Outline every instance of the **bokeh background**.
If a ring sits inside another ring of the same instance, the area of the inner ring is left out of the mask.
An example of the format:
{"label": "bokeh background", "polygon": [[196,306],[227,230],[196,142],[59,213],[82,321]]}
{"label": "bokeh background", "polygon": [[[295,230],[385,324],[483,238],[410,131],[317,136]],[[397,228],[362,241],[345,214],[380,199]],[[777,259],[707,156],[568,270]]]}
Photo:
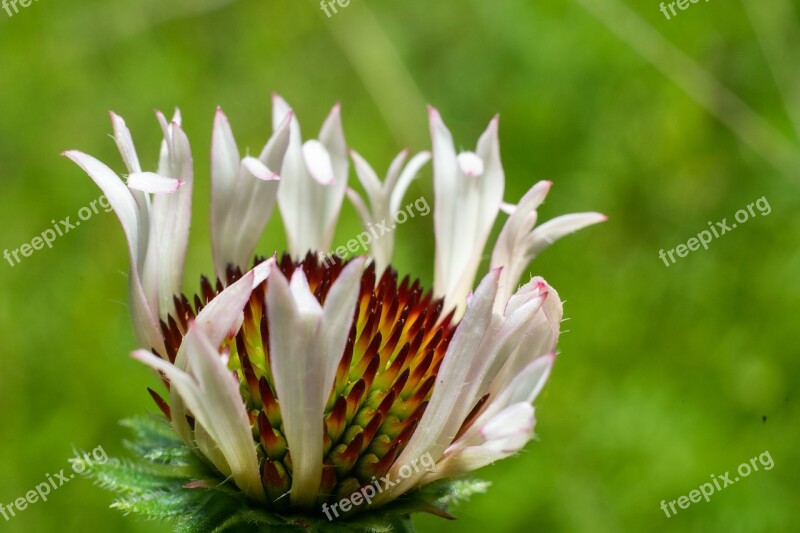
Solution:
{"label": "bokeh background", "polygon": [[[239,144],[257,152],[269,135],[269,93],[278,91],[295,107],[306,133],[315,133],[332,104],[341,99],[348,142],[381,170],[401,148],[428,149],[425,103],[438,106],[461,147],[470,149],[490,118],[499,112],[508,201],[516,201],[538,179],[556,182],[541,217],[594,209],[609,214],[610,221],[565,239],[537,259],[529,270],[548,279],[566,301],[567,321],[554,374],[537,404],[538,438],[519,456],[480,471],[495,487],[456,509],[457,522],[425,517],[416,520],[419,531],[790,531],[798,528],[800,406],[798,402],[800,270],[800,72],[797,67],[800,20],[794,0],[700,2],[667,21],[655,0],[625,4],[618,0],[396,1],[356,0],[329,19],[314,1],[212,0],[88,0],[65,2],[40,0],[12,17],[0,13],[0,248],[14,249],[100,196],[90,179],[58,153],[75,147],[123,169],[111,138],[107,109],[125,116],[144,164],[154,169],[160,132],[151,110],[181,108],[196,161],[193,231],[187,263],[186,290],[195,290],[200,273],[212,271],[208,226],[208,157],[214,109],[220,104],[232,122]],[[0,264],[0,503],[8,504],[66,465],[74,447],[123,454],[121,418],[155,410],[144,388],[155,383],[150,371],[126,356],[135,347],[126,305],[127,250],[116,216],[103,212],[18,265]],[[111,495],[79,477],[0,526],[0,532],[167,532],[167,526],[143,522],[110,509]],[[669,519],[658,506],[768,450],[775,463]],[[432,282],[432,218],[412,220],[397,231],[397,269]],[[764,196],[773,208],[667,268],[657,256]],[[283,249],[284,236],[276,215],[258,248],[264,254]],[[354,211],[346,204],[335,242],[340,245],[360,230]],[[433,196],[429,166],[407,197]]]}

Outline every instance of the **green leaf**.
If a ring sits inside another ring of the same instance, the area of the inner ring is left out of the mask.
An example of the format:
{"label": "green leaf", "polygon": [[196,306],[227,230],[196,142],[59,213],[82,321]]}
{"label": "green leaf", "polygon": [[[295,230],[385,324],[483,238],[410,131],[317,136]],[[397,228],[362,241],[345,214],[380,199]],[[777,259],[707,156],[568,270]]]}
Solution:
{"label": "green leaf", "polygon": [[170,423],[165,418],[156,416],[138,416],[132,418],[121,420],[120,425],[129,429],[133,432],[136,438],[135,444],[149,448],[164,448],[186,446],[183,442],[174,432]]}
{"label": "green leaf", "polygon": [[108,490],[125,493],[142,494],[159,491],[177,490],[186,482],[187,478],[181,468],[168,465],[155,465],[147,463],[135,462],[127,460],[110,459],[103,464],[95,463],[86,471],[85,475],[94,481],[98,485]]}
{"label": "green leaf", "polygon": [[127,514],[132,513],[141,515],[148,519],[166,520],[180,517],[186,514],[188,510],[199,507],[203,502],[202,494],[197,494],[190,491],[161,492],[155,491],[145,494],[120,498],[114,502],[111,507],[122,511]]}

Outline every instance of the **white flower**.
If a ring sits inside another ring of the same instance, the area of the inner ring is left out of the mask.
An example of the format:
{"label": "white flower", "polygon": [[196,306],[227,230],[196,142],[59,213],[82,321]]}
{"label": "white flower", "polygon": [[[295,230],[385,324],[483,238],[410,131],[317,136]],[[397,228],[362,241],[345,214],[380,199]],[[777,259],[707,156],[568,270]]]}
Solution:
{"label": "white flower", "polygon": [[[105,164],[77,151],[66,152],[104,191],[121,220],[128,242],[131,261],[131,313],[141,348],[132,355],[154,369],[170,385],[168,401],[150,391],[179,436],[252,500],[275,510],[315,514],[314,505],[350,494],[375,477],[405,478],[377,496],[373,504],[382,505],[425,483],[466,473],[518,452],[532,438],[535,422],[532,403],[544,385],[553,365],[563,311],[558,293],[539,277],[516,289],[530,260],[563,235],[605,219],[601,214],[589,213],[559,217],[536,228],[537,210],[550,188],[549,181],[536,184],[515,207],[503,203],[504,175],[500,160],[497,118],[492,120],[474,152],[456,153],[451,135],[435,109],[430,109],[434,176],[436,257],[432,292],[384,267],[391,261],[394,239],[372,247],[371,257],[320,262],[314,253],[329,250],[347,183],[348,161],[338,104],[334,107],[317,140],[303,142],[295,115],[280,97],[273,97],[273,133],[259,157],[241,156],[226,116],[217,110],[211,150],[211,236],[217,283],[205,279],[193,300],[181,295],[181,282],[190,218],[192,167],[189,147],[178,117],[169,125],[159,113],[165,137],[158,173],[143,173],[123,119],[112,115],[116,141],[128,170],[127,184]],[[407,151],[395,158],[382,185],[369,163],[352,151],[356,171],[369,200],[369,207],[353,190],[348,193],[366,226],[397,215],[406,188],[432,155],[422,151],[406,165]],[[244,273],[278,198],[291,253],[255,261],[255,267]],[[511,213],[494,248],[489,270],[472,293],[486,243],[500,209]],[[430,457],[434,467],[401,477],[402,469],[422,457]]]}

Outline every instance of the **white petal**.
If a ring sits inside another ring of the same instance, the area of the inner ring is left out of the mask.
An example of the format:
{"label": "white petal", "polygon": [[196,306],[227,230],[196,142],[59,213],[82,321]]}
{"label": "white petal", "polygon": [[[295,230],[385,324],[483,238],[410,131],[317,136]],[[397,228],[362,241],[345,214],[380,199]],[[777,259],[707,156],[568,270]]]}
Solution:
{"label": "white petal", "polygon": [[301,267],[297,267],[293,274],[289,285],[294,303],[297,309],[298,313],[308,315],[322,315],[322,307],[310,289],[306,275]]}
{"label": "white petal", "polygon": [[471,405],[475,405],[486,392],[508,362],[508,358],[517,350],[522,349],[527,350],[533,341],[528,334],[528,327],[540,311],[548,296],[547,290],[543,290],[529,293],[528,297],[515,308],[506,314],[492,341],[492,345],[481,349],[483,364],[475,378],[478,384],[473,397],[464,400]]}
{"label": "white petal", "polygon": [[600,213],[589,212],[565,215],[552,219],[535,229],[532,234],[532,243],[530,247],[530,252],[534,257],[562,237],[577,231],[588,226],[606,221],[607,217]]}
{"label": "white petal", "polygon": [[485,441],[481,444],[454,451],[436,465],[434,472],[428,474],[423,477],[420,484],[426,484],[441,478],[458,476],[473,471],[510,456],[521,450],[533,436],[533,429],[535,425],[534,410],[528,403],[520,403],[508,407],[498,414],[483,427],[481,431],[484,435]]}
{"label": "white petal", "polygon": [[[477,376],[481,364],[480,357],[485,356],[481,349],[485,342],[493,323],[492,307],[497,288],[498,272],[493,271],[486,276],[476,290],[468,308],[448,348],[438,374],[431,399],[415,431],[404,450],[396,460],[389,472],[390,478],[396,478],[399,468],[428,453],[436,462],[451,443],[464,420],[473,406],[465,401],[475,396],[474,388],[481,379]],[[376,503],[381,503],[408,490],[425,472],[409,477],[376,498]]]}
{"label": "white petal", "polygon": [[531,257],[529,253],[529,236],[536,223],[538,215],[536,211],[546,197],[552,185],[550,181],[540,181],[531,188],[522,198],[505,224],[494,246],[491,263],[492,268],[503,268],[498,296],[495,309],[499,310],[503,308],[522,277],[524,269],[530,263]]}
{"label": "white petal", "polygon": [[296,119],[292,120],[291,140],[280,172],[282,179],[278,194],[278,200],[291,253],[295,257],[300,257],[310,250],[320,251],[329,249],[347,186],[348,163],[338,106],[335,106],[322,128],[319,140],[302,145]]}
{"label": "white petal", "polygon": [[123,118],[111,112],[112,123],[115,141],[125,164],[130,174],[138,173],[142,171],[135,148],[130,132]]}
{"label": "white petal", "polygon": [[319,140],[325,147],[330,156],[335,176],[338,183],[336,189],[337,189],[339,205],[341,204],[346,184],[349,167],[349,161],[347,155],[347,149],[341,117],[341,106],[337,103],[332,109],[322,126],[319,135]]}
{"label": "white petal", "polygon": [[265,497],[259,473],[258,460],[246,409],[239,391],[239,384],[232,376],[226,365],[220,357],[216,347],[202,334],[202,329],[191,328],[184,339],[189,355],[189,374],[180,370],[148,352],[135,352],[134,357],[155,369],[164,372],[194,416],[216,443],[228,465],[215,465],[223,471],[229,470],[237,486],[247,495],[255,500],[264,501]]}
{"label": "white petal", "polygon": [[525,342],[518,345],[508,345],[501,356],[505,362],[488,389],[489,394],[495,398],[503,390],[519,375],[528,364],[538,358],[554,351],[557,344],[560,332],[560,324],[563,317],[563,307],[557,292],[551,287],[547,286],[547,295],[541,307],[526,325],[523,331]]}
{"label": "white petal", "polygon": [[[481,428],[480,432],[487,442],[500,451],[511,453],[518,451],[529,439],[533,429],[533,407],[528,403],[523,402],[510,405],[491,419]],[[520,442],[519,435],[526,437],[524,442]]]}
{"label": "white petal", "polygon": [[323,352],[323,360],[330,365],[326,370],[325,380],[332,383],[348,337],[354,318],[357,300],[360,289],[361,277],[366,258],[360,257],[349,262],[344,268],[329,291],[323,309],[323,316],[322,327],[317,342]]}
{"label": "white petal", "polygon": [[[203,334],[215,345],[221,345],[227,338],[236,334],[242,322],[244,307],[249,300],[252,291],[268,277],[275,262],[275,258],[270,258],[245,274],[237,281],[224,289],[221,293],[214,297],[198,314],[194,321],[195,327],[203,330]],[[176,357],[175,366],[181,369],[186,369],[186,355],[181,346]]]}
{"label": "white petal", "polygon": [[303,155],[308,170],[310,174],[315,180],[321,184],[326,185],[334,183],[336,180],[334,173],[330,155],[324,145],[318,141],[314,140],[310,140],[303,144]]}
{"label": "white petal", "polygon": [[193,162],[188,139],[178,123],[172,121],[167,130],[168,136],[162,144],[167,147],[166,166],[158,169],[158,174],[182,180],[184,184],[177,193],[156,195],[153,200],[151,224],[155,230],[156,239],[151,239],[148,249],[148,255],[157,255],[158,265],[159,317],[165,321],[168,314],[174,311],[173,296],[182,292],[183,271],[189,236],[189,228],[191,224],[191,213],[193,182]]}
{"label": "white petal", "polygon": [[289,117],[292,112],[291,106],[280,96],[274,93],[272,94],[272,112],[273,130],[277,131],[286,118]]}
{"label": "white petal", "polygon": [[457,157],[459,166],[463,174],[469,177],[474,177],[481,176],[484,172],[484,161],[473,152],[462,152]]}
{"label": "white petal", "polygon": [[464,174],[460,163],[465,163],[469,172],[479,171],[473,157],[469,156],[460,160],[455,153],[452,137],[435,109],[430,108],[429,116],[433,147],[434,184],[435,196],[434,222],[436,237],[436,264],[434,280],[434,292],[445,299],[446,312],[455,307],[457,319],[464,312],[466,294],[471,290],[483,253],[483,249],[499,210],[504,188],[504,175],[500,161],[497,118],[493,119],[479,141],[475,156],[481,159],[484,167],[481,174],[471,177]]}
{"label": "white petal", "polygon": [[324,371],[314,352],[313,340],[318,330],[322,314],[321,308],[317,313],[303,314],[298,308],[288,283],[279,269],[274,268],[270,276],[267,298],[270,339],[269,354],[275,385],[277,398],[280,403],[286,438],[292,459],[293,475],[290,498],[292,505],[312,505],[319,487],[322,470],[322,417],[324,413],[324,403],[332,385],[323,381]]}
{"label": "white petal", "polygon": [[458,226],[455,214],[459,208],[458,203],[458,189],[459,173],[455,149],[452,136],[443,122],[440,113],[429,105],[429,124],[432,140],[432,153],[435,197],[434,220],[436,241],[434,292],[440,296],[447,294],[453,278],[458,276],[457,269],[454,264],[455,258],[454,248],[458,245]]}
{"label": "white petal", "polygon": [[256,158],[248,156],[243,159],[242,163],[249,172],[256,178],[262,181],[280,180],[280,175],[271,170],[262,162]]}
{"label": "white petal", "polygon": [[[243,309],[249,300],[252,290],[264,281],[268,276],[275,262],[275,258],[270,258],[247,273],[237,281],[226,288],[206,305],[196,317],[194,323],[194,328],[203,330],[203,335],[207,337],[213,345],[220,346],[227,337],[235,335],[241,326],[243,319]],[[183,403],[176,391],[170,389],[170,405],[172,410],[173,426],[180,437],[189,442],[191,431],[185,419],[185,413]],[[184,370],[188,367],[187,347],[182,343],[177,353],[174,365],[179,369]]]}
{"label": "white petal", "polygon": [[326,404],[334,383],[337,367],[343,353],[353,320],[356,302],[360,286],[360,275],[364,262],[363,258],[347,265],[328,293],[325,305],[322,309],[309,289],[302,270],[296,270],[289,284],[276,266],[271,274],[267,296],[268,316],[270,323],[270,358],[278,400],[281,406],[286,438],[292,459],[293,473],[291,500],[294,505],[311,505],[315,501],[322,471],[323,416]]}
{"label": "white petal", "polygon": [[538,396],[548,379],[555,361],[555,353],[551,352],[547,354],[537,358],[528,364],[511,382],[506,389],[500,393],[494,403],[496,403],[493,410],[499,410],[516,403],[525,403],[532,404]]}
{"label": "white petal", "polygon": [[374,221],[366,204],[355,190],[348,188],[346,192],[347,196],[350,200],[360,217],[363,225],[365,228]]}
{"label": "white petal", "polygon": [[139,208],[131,191],[111,169],[93,157],[77,151],[68,151],[63,154],[80,166],[101,189],[120,220],[127,240],[131,265],[131,275],[129,286],[132,320],[139,344],[156,350],[160,353],[165,353],[163,338],[157,317],[157,294],[154,290],[146,293],[139,272],[143,271],[148,236],[142,233],[142,227],[139,220]]}
{"label": "white petal", "polygon": [[217,276],[223,279],[227,263],[232,260],[233,250],[235,243],[235,235],[226,232],[227,222],[234,200],[240,165],[238,148],[228,120],[222,110],[218,108],[215,117],[211,148],[211,232],[212,248]]}
{"label": "white petal", "polygon": [[508,215],[511,215],[516,211],[517,207],[515,204],[508,203],[503,201],[500,205],[500,210],[504,213]]}
{"label": "white petal", "polygon": [[393,217],[400,211],[403,198],[409,186],[418,176],[419,171],[431,160],[431,152],[421,152],[412,158],[403,170],[391,192],[390,200],[389,215]]}
{"label": "white petal", "polygon": [[381,182],[374,170],[365,159],[352,149],[351,154],[356,172],[357,177],[363,186],[374,210],[377,203],[383,203],[383,192]]}
{"label": "white petal", "polygon": [[[119,116],[112,112],[110,113],[115,141],[125,164],[130,174],[141,172],[141,168],[132,138],[129,130],[124,120]],[[139,224],[139,233],[144,236],[148,236],[150,232],[150,216],[151,202],[149,196],[139,191],[133,191],[132,193],[137,205],[137,216]],[[138,257],[144,260],[147,250],[147,239],[140,239]]]}
{"label": "white petal", "polygon": [[403,166],[409,154],[409,149],[404,149],[395,157],[391,163],[383,186],[385,191],[389,191],[393,190],[403,168]]}
{"label": "white petal", "polygon": [[129,243],[131,257],[138,259],[139,251],[138,242],[140,238],[137,217],[137,207],[136,202],[131,192],[119,177],[107,166],[93,157],[75,150],[62,153],[81,167],[97,185],[101,189],[120,220]]}
{"label": "white petal", "polygon": [[218,277],[223,278],[227,264],[231,264],[243,268],[250,263],[261,235],[270,218],[277,198],[280,176],[274,170],[282,167],[290,137],[291,111],[267,142],[258,159],[248,156],[242,160],[235,183],[230,193],[230,200],[225,211],[220,217],[223,222],[214,246],[215,254],[215,266]]}
{"label": "white petal", "polygon": [[147,193],[164,194],[177,192],[185,183],[181,180],[162,176],[151,172],[139,172],[141,173],[130,174],[127,180],[127,184],[129,188]]}

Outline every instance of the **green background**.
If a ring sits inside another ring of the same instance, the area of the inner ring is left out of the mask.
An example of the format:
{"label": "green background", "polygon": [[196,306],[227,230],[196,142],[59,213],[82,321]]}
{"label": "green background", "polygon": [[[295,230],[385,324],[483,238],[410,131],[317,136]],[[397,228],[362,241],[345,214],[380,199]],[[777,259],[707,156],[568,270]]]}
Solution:
{"label": "green background", "polygon": [[[382,172],[400,148],[428,149],[425,103],[438,106],[461,148],[470,149],[490,118],[500,112],[507,201],[515,202],[540,178],[556,182],[540,218],[593,209],[610,215],[609,222],[568,237],[536,260],[529,272],[546,277],[567,303],[561,354],[549,383],[537,403],[537,438],[523,453],[479,472],[494,488],[457,509],[458,521],[418,518],[419,531],[791,531],[800,521],[797,499],[799,478],[798,301],[800,294],[800,145],[798,43],[800,20],[790,1],[699,2],[667,21],[653,0],[625,7],[617,0],[355,1],[329,19],[315,2],[246,0],[89,0],[74,2],[39,1],[10,18],[0,10],[0,248],[15,249],[100,196],[90,179],[58,153],[77,147],[122,170],[106,111],[112,109],[127,119],[145,167],[154,168],[160,133],[151,110],[181,108],[197,165],[192,230],[185,289],[194,291],[199,274],[212,271],[208,226],[208,156],[214,108],[220,104],[232,122],[240,147],[258,152],[269,134],[269,93],[277,91],[295,107],[306,135],[314,134],[333,103],[341,99],[348,142]],[[0,263],[0,503],[8,504],[66,465],[74,447],[122,454],[120,418],[155,410],[144,388],[155,383],[150,371],[126,356],[135,346],[126,308],[127,251],[116,216],[102,213],[16,266]],[[112,495],[78,478],[6,523],[0,516],[0,532],[157,532],[169,529],[109,510]],[[660,509],[660,500],[672,500],[768,449],[775,468],[758,472],[668,519]],[[762,196],[771,204],[772,214],[756,217],[668,268],[658,257],[659,249],[671,249]],[[407,222],[397,233],[396,266],[431,283],[433,259],[432,217]],[[274,216],[258,250],[264,254],[285,247],[279,217]],[[353,209],[347,204],[335,237],[338,246],[361,230]],[[429,165],[406,197],[433,196]]]}

